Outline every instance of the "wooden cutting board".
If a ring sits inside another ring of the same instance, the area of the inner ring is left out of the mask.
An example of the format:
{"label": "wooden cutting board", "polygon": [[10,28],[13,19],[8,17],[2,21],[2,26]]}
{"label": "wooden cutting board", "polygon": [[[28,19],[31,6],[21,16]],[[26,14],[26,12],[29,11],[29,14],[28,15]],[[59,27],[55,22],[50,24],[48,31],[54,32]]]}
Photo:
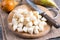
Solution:
{"label": "wooden cutting board", "polygon": [[[52,27],[50,32],[46,35],[42,37],[35,39],[24,39],[19,37],[15,35],[10,31],[9,30],[7,27],[8,27],[7,22],[8,13],[5,12],[0,9],[0,11],[1,19],[0,17],[3,29],[3,40],[45,40],[53,37],[57,37],[60,36],[60,28],[58,29],[57,29],[54,27]],[[60,14],[56,17],[58,18],[54,18],[52,14],[54,13],[52,12],[50,12],[45,8],[42,10],[46,11],[47,14],[49,12],[48,16],[49,15],[52,19],[53,18],[58,22],[60,23],[60,21],[58,20],[60,20],[59,16],[60,18]],[[47,10],[45,10],[45,9],[46,9]]]}
{"label": "wooden cutting board", "polygon": [[[15,34],[16,34],[21,37],[26,38],[36,38],[46,35],[50,30],[50,25],[46,25],[44,28],[44,31],[41,32],[37,34],[33,34],[23,33],[25,32],[21,33],[20,33],[16,31],[14,32],[11,25],[8,25],[8,28]],[[29,11],[35,11],[31,8],[29,7],[31,6],[25,5],[21,5],[17,7],[15,9],[9,13],[8,18],[8,23],[11,23],[12,21],[12,20],[14,13],[13,12],[18,9],[27,9]],[[48,15],[50,12],[43,7],[41,6],[37,6],[39,7],[40,7],[40,8],[45,10],[45,13],[46,11]],[[49,12],[47,12],[47,11],[48,11]]]}

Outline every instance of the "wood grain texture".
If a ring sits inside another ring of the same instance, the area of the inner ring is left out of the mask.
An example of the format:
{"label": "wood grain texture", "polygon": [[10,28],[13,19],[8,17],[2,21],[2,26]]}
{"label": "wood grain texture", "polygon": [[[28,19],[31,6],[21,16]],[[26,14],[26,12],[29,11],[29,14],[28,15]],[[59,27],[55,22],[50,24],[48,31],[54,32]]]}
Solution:
{"label": "wood grain texture", "polygon": [[21,38],[14,34],[10,31],[9,30],[7,27],[8,27],[7,22],[8,13],[4,12],[1,13],[4,26],[3,26],[5,30],[4,29],[5,33],[5,38],[8,40],[45,40],[49,38],[60,36],[59,33],[60,35],[60,30],[59,32],[60,29],[57,29],[53,27],[49,33],[48,35],[47,33],[47,35],[40,38],[34,39],[25,39]]}
{"label": "wood grain texture", "polygon": [[[40,38],[34,39],[25,39],[21,38],[16,35],[15,35],[10,31],[9,31],[7,27],[9,27],[7,25],[7,21],[8,13],[5,12],[1,10],[2,11],[0,11],[3,22],[4,26],[1,26],[5,28],[3,30],[3,34],[4,38],[3,36],[4,39],[2,40],[45,40],[51,38],[60,36],[60,28],[58,29],[57,29],[53,27],[52,28],[50,32],[48,32],[50,33]],[[55,18],[54,18],[60,25],[60,14]],[[56,0],[56,2],[59,6],[60,8],[60,0]],[[0,23],[1,23],[1,22],[0,21]]]}

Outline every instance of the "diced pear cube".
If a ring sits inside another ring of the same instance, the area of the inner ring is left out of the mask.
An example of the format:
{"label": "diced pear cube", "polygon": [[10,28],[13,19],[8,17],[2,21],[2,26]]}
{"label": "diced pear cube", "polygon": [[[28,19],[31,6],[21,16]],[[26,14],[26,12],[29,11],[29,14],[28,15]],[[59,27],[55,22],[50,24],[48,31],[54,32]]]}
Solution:
{"label": "diced pear cube", "polygon": [[38,30],[39,28],[39,26],[36,26],[33,28]]}
{"label": "diced pear cube", "polygon": [[13,30],[15,31],[17,29],[17,25],[13,25]]}
{"label": "diced pear cube", "polygon": [[39,32],[36,28],[34,31],[35,34],[38,34]]}
{"label": "diced pear cube", "polygon": [[18,33],[19,32],[23,32],[23,30],[20,26],[20,28],[17,28]]}
{"label": "diced pear cube", "polygon": [[23,27],[23,23],[19,23],[17,26],[19,27],[17,28],[22,27]]}
{"label": "diced pear cube", "polygon": [[26,17],[25,20],[28,22],[30,22],[30,17]]}
{"label": "diced pear cube", "polygon": [[27,27],[23,27],[23,31],[26,32],[27,32],[28,28]]}
{"label": "diced pear cube", "polygon": [[44,18],[41,18],[42,21],[47,21],[46,18],[42,17]]}
{"label": "diced pear cube", "polygon": [[35,22],[34,20],[34,25],[39,25],[37,24],[39,23],[37,19]]}
{"label": "diced pear cube", "polygon": [[26,25],[27,27],[31,27],[33,25],[32,22],[28,22]]}
{"label": "diced pear cube", "polygon": [[17,22],[15,18],[12,19],[12,23],[13,25],[17,24]]}
{"label": "diced pear cube", "polygon": [[17,21],[20,22],[24,22],[24,18],[22,17]]}
{"label": "diced pear cube", "polygon": [[28,28],[28,33],[33,34],[33,28]]}
{"label": "diced pear cube", "polygon": [[44,26],[39,26],[39,31],[44,31]]}

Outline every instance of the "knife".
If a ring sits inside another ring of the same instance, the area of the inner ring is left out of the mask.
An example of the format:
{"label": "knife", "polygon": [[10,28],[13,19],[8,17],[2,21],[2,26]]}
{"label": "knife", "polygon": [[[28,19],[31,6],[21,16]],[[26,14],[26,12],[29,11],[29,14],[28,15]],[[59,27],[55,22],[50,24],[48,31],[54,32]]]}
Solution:
{"label": "knife", "polygon": [[30,0],[26,0],[27,3],[34,9],[39,12],[39,15],[41,15],[46,18],[48,22],[56,28],[59,28],[60,26],[57,22],[46,14],[46,13],[36,6],[36,4],[35,4]]}

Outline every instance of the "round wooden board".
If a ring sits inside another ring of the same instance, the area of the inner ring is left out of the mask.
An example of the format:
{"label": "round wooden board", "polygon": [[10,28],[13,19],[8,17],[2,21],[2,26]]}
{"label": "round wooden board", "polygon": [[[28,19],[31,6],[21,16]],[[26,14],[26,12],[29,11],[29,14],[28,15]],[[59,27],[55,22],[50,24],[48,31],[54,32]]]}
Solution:
{"label": "round wooden board", "polygon": [[[26,38],[36,38],[46,35],[50,30],[50,25],[46,25],[43,32],[41,32],[38,34],[32,34],[24,33],[20,33],[16,31],[13,31],[12,26],[9,25],[10,22],[11,24],[12,19],[14,12],[13,14],[14,10],[20,9],[18,8],[23,9],[28,9],[29,11],[32,10],[34,11],[30,6],[26,5],[22,5],[17,7],[11,12],[10,13],[8,17],[8,26],[9,30],[10,30],[15,34],[21,37]],[[49,10],[44,7],[40,6],[37,6],[40,8],[44,11],[51,17],[52,17],[51,12],[49,11],[47,11]]]}

